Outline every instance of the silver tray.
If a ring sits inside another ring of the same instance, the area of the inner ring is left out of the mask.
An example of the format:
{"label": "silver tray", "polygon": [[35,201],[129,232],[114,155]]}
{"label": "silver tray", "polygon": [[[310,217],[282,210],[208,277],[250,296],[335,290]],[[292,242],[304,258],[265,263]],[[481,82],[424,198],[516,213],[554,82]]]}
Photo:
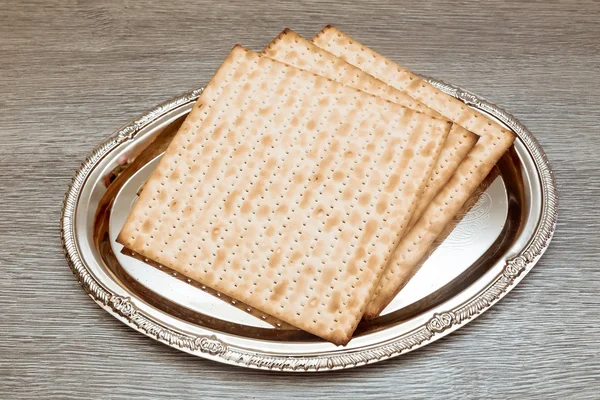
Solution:
{"label": "silver tray", "polygon": [[121,253],[122,247],[114,240],[142,186],[168,143],[203,89],[191,91],[158,106],[119,130],[96,148],[78,170],[67,192],[62,211],[62,238],[66,257],[76,277],[93,300],[113,316],[140,332],[172,347],[206,358],[230,364],[261,369],[288,371],[321,371],[355,367],[394,357],[433,342],[459,328],[485,311],[510,291],[531,269],[545,250],[554,232],[557,216],[557,193],[552,173],[542,149],[528,130],[513,116],[485,100],[459,88],[428,78],[432,84],[513,130],[518,135],[514,145],[498,164],[456,220],[453,228],[445,233],[417,274],[376,320],[361,323],[350,343],[344,347],[335,346],[235,302],[158,265],[153,266]]}

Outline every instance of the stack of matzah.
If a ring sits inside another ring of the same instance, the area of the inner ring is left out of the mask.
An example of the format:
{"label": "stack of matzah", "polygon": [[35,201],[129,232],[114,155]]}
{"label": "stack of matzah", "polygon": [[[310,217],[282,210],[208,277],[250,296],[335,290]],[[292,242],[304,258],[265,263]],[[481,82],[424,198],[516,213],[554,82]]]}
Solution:
{"label": "stack of matzah", "polygon": [[310,42],[285,29],[260,55],[237,45],[209,83],[146,184],[118,239],[126,248],[257,309],[336,344],[347,344],[361,318],[375,318],[408,280],[437,235],[447,225],[513,141],[513,135],[455,99],[440,92],[407,71],[328,26]]}

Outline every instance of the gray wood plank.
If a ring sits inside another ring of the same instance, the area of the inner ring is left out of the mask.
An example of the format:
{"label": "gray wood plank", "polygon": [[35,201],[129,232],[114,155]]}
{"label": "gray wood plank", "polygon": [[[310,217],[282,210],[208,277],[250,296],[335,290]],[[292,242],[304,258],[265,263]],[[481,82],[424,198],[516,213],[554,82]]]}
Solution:
{"label": "gray wood plank", "polygon": [[[600,270],[597,259],[600,247],[600,169],[599,102],[596,95],[600,84],[600,3],[591,0],[575,2],[463,1],[396,2],[272,1],[219,2],[199,1],[115,1],[0,1],[0,271],[0,397],[9,399],[152,398],[388,398],[545,398],[598,399],[600,368]],[[465,328],[429,346],[396,359],[355,370],[315,375],[273,374],[230,367],[189,356],[152,341],[121,324],[90,301],[71,274],[62,255],[59,237],[59,214],[64,191],[75,169],[96,143],[138,113],[178,93],[205,84],[232,46],[237,43],[259,50],[286,26],[309,38],[328,22],[413,70],[459,84],[504,106],[522,120],[541,141],[554,167],[560,194],[559,224],[553,244],[535,269],[507,298]]]}

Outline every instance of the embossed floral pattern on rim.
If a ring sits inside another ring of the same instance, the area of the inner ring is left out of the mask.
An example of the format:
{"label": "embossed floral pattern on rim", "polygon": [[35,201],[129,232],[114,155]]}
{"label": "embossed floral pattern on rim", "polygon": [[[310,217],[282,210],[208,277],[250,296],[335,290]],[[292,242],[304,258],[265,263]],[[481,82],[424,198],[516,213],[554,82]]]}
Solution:
{"label": "embossed floral pattern on rim", "polygon": [[268,370],[289,371],[318,371],[349,368],[372,363],[397,356],[427,344],[440,338],[470,321],[489,308],[503,297],[528,273],[548,246],[555,230],[557,218],[557,191],[552,172],[545,154],[532,134],[514,117],[501,108],[467,91],[431,78],[425,79],[441,90],[496,117],[515,132],[532,156],[540,177],[543,205],[540,223],[527,246],[516,256],[507,261],[501,273],[485,288],[460,305],[444,312],[434,314],[428,321],[419,327],[380,346],[335,353],[307,356],[278,355],[247,350],[225,342],[215,336],[195,336],[183,334],[155,321],[136,307],[130,299],[115,294],[105,287],[92,275],[78,251],[75,236],[74,220],[78,197],[89,173],[100,160],[118,146],[135,138],[137,133],[150,122],[173,109],[189,103],[198,98],[203,89],[190,91],[158,106],[124,127],[96,148],[86,159],[76,173],[68,189],[63,203],[61,219],[61,234],[64,252],[70,267],[80,283],[93,300],[110,313],[133,328],[170,346],[211,359],[235,365]]}

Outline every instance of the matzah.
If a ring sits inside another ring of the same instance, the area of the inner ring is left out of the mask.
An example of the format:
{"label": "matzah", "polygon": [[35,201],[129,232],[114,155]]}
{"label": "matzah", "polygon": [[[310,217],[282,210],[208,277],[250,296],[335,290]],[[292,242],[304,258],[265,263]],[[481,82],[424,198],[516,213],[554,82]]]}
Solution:
{"label": "matzah", "polygon": [[436,119],[273,60],[236,45],[203,92],[148,181],[118,237],[118,241],[128,248],[201,283],[304,330],[337,344],[344,344],[349,341],[414,208],[417,196],[438,155],[450,127],[447,121]]}
{"label": "matzah", "polygon": [[335,28],[328,25],[311,40],[318,46],[332,53],[399,90],[403,90],[414,98],[440,113],[445,117],[480,136],[477,143],[458,167],[454,175],[426,208],[417,223],[408,231],[395,251],[374,296],[365,313],[365,318],[370,319],[378,316],[410,278],[435,239],[456,214],[499,159],[513,143],[515,137],[513,133],[454,98],[440,91],[408,71],[363,45],[353,40]]}
{"label": "matzah", "polygon": [[425,106],[405,93],[386,84],[329,52],[322,49],[302,37],[290,29],[285,29],[269,44],[263,49],[262,54],[279,61],[303,70],[314,73],[332,80],[412,109],[436,117],[442,117],[439,113]]}
{"label": "matzah", "polygon": [[[329,52],[320,48],[287,28],[262,51],[264,55],[287,64],[325,77],[351,87],[432,116],[441,116],[437,112],[412,99],[409,95],[387,84]],[[474,145],[478,137],[455,123],[451,129],[437,161],[423,191],[419,196],[416,208],[410,221],[409,227],[415,224],[425,208],[450,178],[459,164]]]}

